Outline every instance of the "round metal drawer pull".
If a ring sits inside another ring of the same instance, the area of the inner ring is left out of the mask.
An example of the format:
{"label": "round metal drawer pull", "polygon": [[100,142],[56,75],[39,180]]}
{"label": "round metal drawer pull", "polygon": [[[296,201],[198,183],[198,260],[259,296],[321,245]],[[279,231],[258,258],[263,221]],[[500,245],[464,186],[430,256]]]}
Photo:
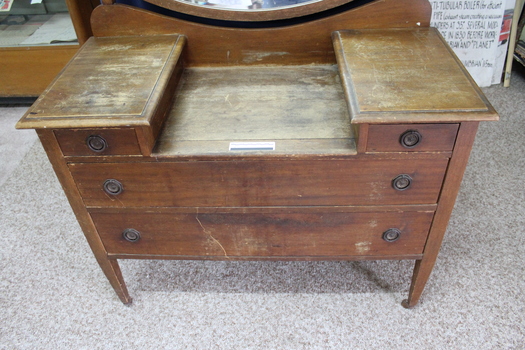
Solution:
{"label": "round metal drawer pull", "polygon": [[390,228],[384,232],[382,238],[387,242],[392,242],[396,241],[400,238],[401,232],[399,229],[395,228]]}
{"label": "round metal drawer pull", "polygon": [[414,130],[408,130],[401,135],[400,140],[401,145],[406,148],[413,148],[417,146],[421,141],[422,140],[422,136],[418,131]]}
{"label": "round metal drawer pull", "polygon": [[86,142],[87,145],[90,150],[96,152],[102,152],[107,149],[108,145],[106,140],[102,137],[98,135],[91,135],[87,137]]}
{"label": "round metal drawer pull", "polygon": [[406,189],[410,188],[410,187],[412,183],[412,179],[409,175],[405,174],[401,174],[396,177],[392,180],[392,186],[395,190],[402,191],[406,190]]}
{"label": "round metal drawer pull", "polygon": [[122,236],[126,241],[134,243],[140,240],[141,236],[140,232],[134,229],[130,228],[127,228],[129,229],[125,229],[122,233]]}
{"label": "round metal drawer pull", "polygon": [[117,180],[113,179],[109,179],[104,182],[103,187],[104,191],[109,194],[112,195],[117,195],[123,192],[123,185]]}

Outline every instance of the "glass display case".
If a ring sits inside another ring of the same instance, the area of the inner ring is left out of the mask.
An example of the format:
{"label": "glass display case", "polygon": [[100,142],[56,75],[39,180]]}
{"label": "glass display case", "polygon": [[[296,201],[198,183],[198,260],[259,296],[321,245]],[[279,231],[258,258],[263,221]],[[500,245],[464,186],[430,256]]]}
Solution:
{"label": "glass display case", "polygon": [[19,46],[52,45],[77,44],[78,40],[68,10],[65,0],[0,0],[0,4],[3,4],[0,11],[0,46],[4,47]]}
{"label": "glass display case", "polygon": [[0,75],[2,79],[0,86],[0,103],[10,103],[16,101],[33,98],[39,95],[77,51],[80,45],[90,36],[89,17],[93,9],[97,4],[87,0],[0,0]]}

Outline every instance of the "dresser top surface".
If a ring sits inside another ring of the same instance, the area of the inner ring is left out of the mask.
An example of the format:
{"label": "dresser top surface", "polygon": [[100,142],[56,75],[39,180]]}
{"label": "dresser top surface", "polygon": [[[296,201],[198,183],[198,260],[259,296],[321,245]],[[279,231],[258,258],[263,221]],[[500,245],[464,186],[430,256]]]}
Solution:
{"label": "dresser top surface", "polygon": [[124,37],[90,38],[58,76],[52,84],[48,87],[18,124],[18,128],[119,126],[128,125],[147,125],[162,94],[171,71],[178,59],[178,54],[184,42],[179,35],[157,35],[146,37]]}
{"label": "dresser top surface", "polygon": [[[158,155],[240,155],[244,153],[228,151],[231,142],[275,142],[275,150],[271,152],[264,151],[260,154],[284,155],[299,154],[356,154],[354,138],[336,65],[306,65],[296,66],[186,68],[183,74],[175,102],[168,115],[154,152]],[[251,155],[256,153],[250,150]]]}
{"label": "dresser top surface", "polygon": [[474,118],[481,120],[490,120],[497,119],[497,115],[486,99],[436,30],[432,28],[413,28],[409,29],[363,30],[336,31],[333,36],[336,53],[352,114],[353,122],[398,122],[396,114],[411,115],[411,122],[446,121],[449,117],[455,121],[467,120]]}

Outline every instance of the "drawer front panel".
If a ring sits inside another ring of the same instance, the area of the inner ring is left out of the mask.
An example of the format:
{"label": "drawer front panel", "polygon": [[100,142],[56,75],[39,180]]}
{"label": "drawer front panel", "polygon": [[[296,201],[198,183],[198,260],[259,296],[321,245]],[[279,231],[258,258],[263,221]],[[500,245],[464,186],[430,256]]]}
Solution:
{"label": "drawer front panel", "polygon": [[[137,139],[135,129],[58,129],[54,131],[63,153],[66,156],[90,156],[113,155],[141,155],[141,151]],[[89,141],[97,150],[91,150],[88,145]],[[99,137],[92,141],[87,140],[91,137]]]}
{"label": "drawer front panel", "polygon": [[452,151],[454,146],[459,124],[401,124],[399,125],[370,125],[368,135],[367,152],[420,152],[443,151]]}
{"label": "drawer front panel", "polygon": [[[278,161],[253,161],[134,163],[74,163],[69,166],[86,205],[97,207],[236,207],[259,206],[348,205],[430,204],[437,202],[448,159],[422,159],[416,160],[384,160]],[[393,189],[392,181],[401,174],[408,175],[412,180],[409,188],[402,191]],[[123,186],[116,196],[104,192],[103,185],[108,179],[120,182]]]}
{"label": "drawer front panel", "polygon": [[[91,213],[95,225],[109,254],[174,255],[182,256],[239,257],[319,256],[373,256],[422,254],[434,212],[344,212],[302,213],[297,208],[295,212],[288,210],[278,213],[185,213],[164,211],[154,212],[123,211],[119,214],[100,212]],[[383,239],[384,232],[390,229],[397,229],[401,233],[396,241],[388,242]],[[141,238],[134,242],[124,240],[123,231],[127,229],[134,229],[136,238],[138,232]]]}

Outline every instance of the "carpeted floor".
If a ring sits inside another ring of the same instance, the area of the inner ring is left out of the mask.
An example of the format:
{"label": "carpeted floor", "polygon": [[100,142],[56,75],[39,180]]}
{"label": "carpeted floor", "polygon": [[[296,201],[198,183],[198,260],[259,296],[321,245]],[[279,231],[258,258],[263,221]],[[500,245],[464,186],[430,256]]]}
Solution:
{"label": "carpeted floor", "polygon": [[25,109],[0,109],[0,154],[0,263],[0,349],[364,349],[525,349],[525,102],[525,80],[522,74],[514,74],[510,89],[497,86],[483,89],[501,115],[501,121],[482,124],[438,261],[420,303],[415,309],[407,310],[399,305],[408,292],[412,262],[204,262],[180,261],[122,261],[122,269],[134,302],[130,307],[121,304],[94,259],[43,151],[33,134],[19,141],[12,126]]}
{"label": "carpeted floor", "polygon": [[8,179],[10,175],[17,167],[20,162],[31,148],[37,139],[36,133],[32,130],[15,130],[13,127],[27,109],[23,107],[18,107],[16,108],[0,108],[0,187]]}

